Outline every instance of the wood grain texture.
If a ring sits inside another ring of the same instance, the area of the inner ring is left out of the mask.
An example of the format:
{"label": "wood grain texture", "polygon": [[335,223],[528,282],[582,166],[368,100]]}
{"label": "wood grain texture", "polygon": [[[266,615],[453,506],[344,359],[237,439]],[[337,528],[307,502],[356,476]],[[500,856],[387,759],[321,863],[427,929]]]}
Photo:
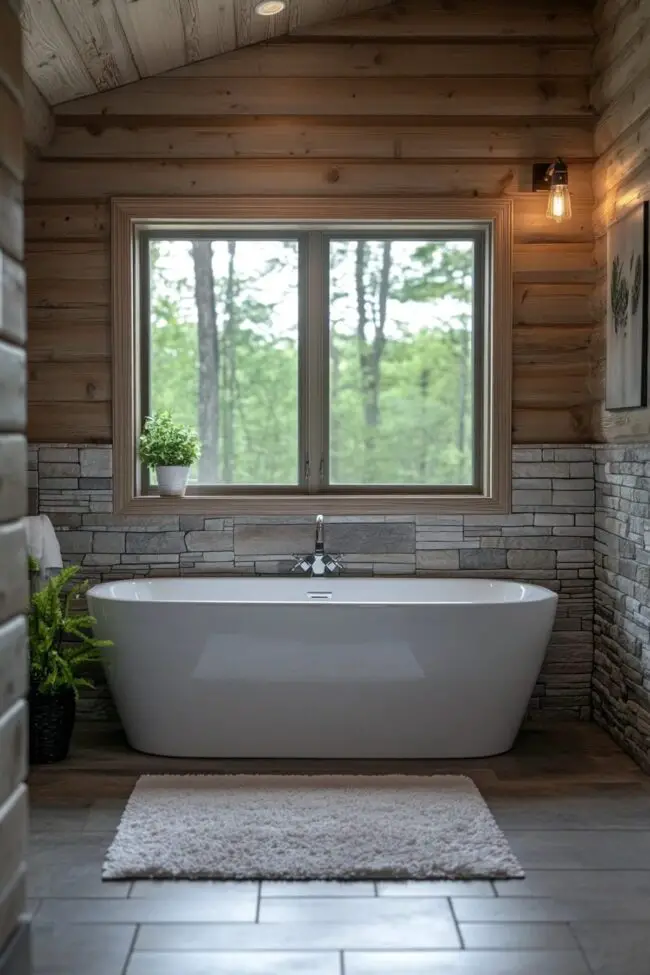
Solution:
{"label": "wood grain texture", "polygon": [[23,266],[8,255],[0,251],[0,337],[17,344],[24,344],[26,336],[25,293],[25,276]]}
{"label": "wood grain texture", "polygon": [[[23,0],[23,17],[27,48],[26,63],[33,80],[42,90],[50,104],[57,104],[92,92],[116,87],[187,64],[309,25],[385,4],[391,0],[289,0],[286,13],[274,18],[264,18],[254,12],[255,0],[95,0]],[[4,34],[0,29],[0,44]]]}
{"label": "wood grain texture", "polygon": [[26,376],[25,372],[26,358],[24,351],[12,344],[0,340],[0,433],[22,432],[26,424]]}
{"label": "wood grain texture", "polygon": [[16,98],[20,98],[22,90],[23,72],[21,54],[21,29],[19,19],[8,3],[4,2],[0,4],[0,84],[12,92]]}
{"label": "wood grain texture", "polygon": [[415,2],[392,4],[384,9],[353,18],[345,18],[309,32],[310,36],[345,38],[382,38],[386,37],[411,38],[500,38],[507,37],[515,40],[524,38],[565,39],[593,39],[591,5],[588,0],[566,3],[556,0],[529,0],[525,3],[513,3],[508,0],[415,0]]}
{"label": "wood grain texture", "polygon": [[111,414],[111,404],[105,401],[99,402],[87,402],[81,408],[79,402],[39,402],[35,400],[30,402],[27,431],[29,442],[76,443],[110,443],[112,437]]}
{"label": "wood grain texture", "polygon": [[55,159],[242,159],[268,158],[277,160],[299,158],[431,159],[435,158],[479,160],[519,160],[529,165],[536,159],[551,158],[558,145],[564,146],[564,158],[570,164],[591,160],[593,153],[593,134],[590,124],[584,127],[557,124],[529,126],[503,120],[490,124],[449,125],[443,120],[427,120],[427,124],[415,124],[396,115],[370,120],[362,116],[359,126],[348,124],[351,119],[322,120],[315,116],[255,118],[256,125],[250,125],[250,117],[244,116],[232,119],[198,120],[192,126],[173,120],[144,125],[123,119],[114,124],[89,120],[80,126],[59,122],[54,140],[41,152],[45,157]]}
{"label": "wood grain texture", "polygon": [[6,945],[19,924],[25,908],[26,840],[28,825],[27,791],[23,783],[27,773],[28,712],[25,700],[28,666],[24,613],[29,599],[24,529],[20,519],[25,515],[27,504],[27,449],[25,437],[27,395],[26,380],[24,273],[21,261],[23,253],[23,222],[22,183],[25,161],[23,125],[23,81],[22,50],[18,5],[0,0],[0,946]]}
{"label": "wood grain texture", "polygon": [[54,116],[42,95],[26,72],[23,79],[24,119],[24,137],[27,145],[39,151],[49,143],[54,134]]}
{"label": "wood grain texture", "polygon": [[592,92],[594,100],[602,113],[595,132],[595,148],[598,156],[594,168],[594,193],[596,201],[593,224],[596,241],[595,252],[598,270],[598,284],[594,298],[597,321],[599,356],[594,365],[593,383],[597,391],[594,425],[597,439],[615,442],[647,440],[650,435],[650,408],[609,412],[604,407],[606,289],[606,234],[612,223],[649,196],[650,190],[650,75],[647,54],[650,50],[650,5],[647,0],[602,0],[597,10],[596,23],[601,35],[595,53],[596,76]]}
{"label": "wood grain texture", "polygon": [[7,937],[13,929],[15,918],[10,916],[14,906],[11,901],[17,896],[11,892],[16,883],[16,877],[20,878],[18,884],[21,895],[24,899],[24,879],[22,875],[23,863],[27,854],[28,814],[27,789],[21,782],[0,808],[0,849],[6,851],[0,862],[0,920],[0,934],[3,946]]}
{"label": "wood grain texture", "polygon": [[81,0],[52,0],[56,9],[97,89],[101,91],[138,80],[139,74],[125,33],[117,13],[113,0],[93,0],[92,4]]}
{"label": "wood grain texture", "polygon": [[[424,4],[408,1],[304,34],[231,53],[58,108],[56,134],[29,179],[26,218],[31,289],[29,295],[30,363],[37,371],[30,386],[30,434],[40,440],[109,442],[112,430],[106,367],[111,363],[109,280],[110,198],[149,195],[192,198],[192,212],[199,217],[218,195],[228,213],[249,195],[260,194],[260,214],[280,195],[287,216],[304,196],[312,199],[310,215],[326,217],[336,205],[344,215],[347,198],[367,196],[370,206],[383,199],[466,200],[508,199],[513,203],[514,436],[519,442],[588,440],[594,401],[592,358],[601,352],[594,338],[592,293],[598,270],[593,254],[592,212],[593,113],[589,103],[589,51],[593,39],[587,5],[578,0],[508,5],[497,0],[448,0]],[[531,193],[532,162],[560,155],[569,160],[573,219],[558,225],[545,218],[546,194]],[[179,3],[181,26],[195,54],[202,5]],[[211,9],[210,43],[219,43]],[[290,5],[288,30],[298,16]],[[340,9],[340,0],[329,0],[329,10]],[[132,425],[132,418],[121,414],[118,423]],[[71,365],[69,386],[64,381],[66,365]],[[219,7],[227,23],[229,5]]]}
{"label": "wood grain texture", "polygon": [[263,115],[284,113],[291,115],[322,114],[325,105],[331,114],[472,117],[493,115],[521,117],[592,118],[588,83],[582,78],[518,78],[516,85],[511,78],[489,77],[477,82],[474,77],[320,78],[302,78],[298,84],[292,77],[268,77],[261,86],[258,77],[221,79],[167,76],[147,79],[133,86],[76,100],[58,107],[59,116],[79,114],[114,115]]}
{"label": "wood grain texture", "polygon": [[[27,183],[31,200],[54,198],[57,193],[70,200],[91,197],[101,188],[106,197],[134,194],[210,196],[217,191],[225,195],[356,195],[372,190],[373,195],[480,196],[489,197],[511,196],[530,189],[532,167],[522,163],[487,159],[479,161],[413,160],[314,160],[308,159],[260,160],[247,159],[227,160],[204,159],[160,160],[84,160],[42,161]],[[573,167],[572,184],[578,198],[591,199],[591,167]]]}
{"label": "wood grain texture", "polygon": [[39,90],[46,95],[48,102],[52,104],[71,98],[76,98],[96,90],[96,85],[84,64],[68,32],[64,26],[51,0],[30,0],[22,7],[23,43],[23,57],[26,70]]}
{"label": "wood grain texture", "polygon": [[23,112],[22,107],[22,97],[19,101],[10,89],[0,83],[0,162],[17,180],[22,180],[24,172]]}
{"label": "wood grain texture", "polygon": [[488,41],[481,43],[405,42],[390,38],[377,41],[342,41],[338,44],[298,39],[257,44],[252,50],[237,50],[217,59],[212,58],[171,72],[170,77],[243,78],[302,77],[308,78],[419,77],[492,77],[496,75],[515,77],[588,77],[591,69],[591,43],[576,41],[562,45],[550,46],[542,42],[538,44],[514,45],[509,41]]}
{"label": "wood grain texture", "polygon": [[[24,618],[18,617],[0,625],[0,714],[5,712],[27,691],[27,669],[25,665],[25,653],[27,641],[26,622]],[[23,480],[25,477],[26,463],[23,467]],[[23,453],[26,455],[26,445]]]}
{"label": "wood grain texture", "polygon": [[[18,522],[0,524],[0,622],[11,619],[25,611],[28,601],[28,586],[27,573],[23,568],[26,563],[25,534],[22,525]],[[3,772],[3,762],[0,762],[0,780]]]}
{"label": "wood grain texture", "polygon": [[185,59],[188,64],[204,59],[208,59],[234,48],[237,42],[235,28],[235,0],[183,0],[179,0],[185,45]]}

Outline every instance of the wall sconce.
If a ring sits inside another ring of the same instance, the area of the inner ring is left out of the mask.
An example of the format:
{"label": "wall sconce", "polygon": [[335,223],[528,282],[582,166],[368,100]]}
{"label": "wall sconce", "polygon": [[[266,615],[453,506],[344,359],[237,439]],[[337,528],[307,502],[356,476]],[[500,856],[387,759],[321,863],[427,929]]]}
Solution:
{"label": "wall sconce", "polygon": [[568,185],[568,167],[562,159],[558,158],[553,162],[549,164],[535,164],[533,168],[533,190],[548,190],[549,194],[546,216],[554,220],[559,223],[566,219],[570,219],[572,214],[571,201]]}

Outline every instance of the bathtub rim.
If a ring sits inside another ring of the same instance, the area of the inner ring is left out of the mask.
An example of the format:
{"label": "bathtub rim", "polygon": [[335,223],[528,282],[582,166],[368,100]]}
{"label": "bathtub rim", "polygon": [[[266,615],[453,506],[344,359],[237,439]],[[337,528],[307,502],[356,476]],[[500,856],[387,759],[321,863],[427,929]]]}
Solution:
{"label": "bathtub rim", "polygon": [[[530,606],[547,602],[559,602],[558,593],[542,585],[507,579],[493,579],[477,577],[461,578],[452,576],[414,577],[337,576],[332,579],[312,578],[285,575],[253,576],[224,575],[220,576],[165,577],[146,579],[126,579],[98,583],[88,590],[86,596],[106,604],[159,606],[170,604],[200,606],[317,606],[365,608],[396,607],[447,607],[452,608],[497,606],[502,607]],[[170,595],[164,599],[141,599],[123,598],[107,592],[121,586],[132,592],[138,586],[145,588],[155,585],[171,589],[173,584],[188,586],[195,582],[208,582],[235,581],[247,584],[255,583],[263,586],[266,581],[289,581],[305,584],[305,589],[313,592],[330,591],[332,584],[346,581],[385,584],[392,582],[411,583],[441,582],[458,583],[461,587],[466,583],[486,583],[507,589],[514,587],[525,590],[532,598],[506,600],[502,601],[494,598],[440,599],[436,600],[400,598],[369,599],[366,594],[347,601],[310,599],[304,594],[288,598],[260,598],[260,593],[236,598],[190,598]]]}

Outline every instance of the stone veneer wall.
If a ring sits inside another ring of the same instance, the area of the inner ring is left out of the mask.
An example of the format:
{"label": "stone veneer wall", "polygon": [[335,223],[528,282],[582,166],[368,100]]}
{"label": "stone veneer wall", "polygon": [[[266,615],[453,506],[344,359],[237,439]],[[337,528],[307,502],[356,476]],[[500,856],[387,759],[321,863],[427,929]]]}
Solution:
{"label": "stone veneer wall", "polygon": [[[326,522],[327,549],[342,553],[346,572],[380,575],[435,575],[510,578],[542,584],[559,592],[558,615],[545,666],[531,703],[531,709],[589,718],[593,656],[593,561],[594,485],[592,448],[545,445],[513,448],[513,513],[506,515],[329,517]],[[49,515],[56,528],[66,562],[79,562],[91,581],[158,575],[259,574],[288,571],[292,553],[312,550],[314,538],[313,517],[236,516],[228,517],[179,516],[125,517],[112,514],[111,447],[42,444],[30,446],[30,481],[32,509]],[[104,713],[98,703],[85,707],[98,717]]]}
{"label": "stone veneer wall", "polygon": [[650,770],[650,445],[599,446],[595,448],[596,497],[595,518],[595,664],[593,684],[594,717],[646,770]]}

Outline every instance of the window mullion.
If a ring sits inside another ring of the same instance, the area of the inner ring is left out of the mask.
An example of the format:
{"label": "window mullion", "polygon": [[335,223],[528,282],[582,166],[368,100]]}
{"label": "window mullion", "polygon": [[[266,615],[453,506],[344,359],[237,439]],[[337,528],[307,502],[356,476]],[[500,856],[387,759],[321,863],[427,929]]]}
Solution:
{"label": "window mullion", "polygon": [[305,438],[305,454],[307,461],[307,488],[310,494],[323,490],[326,469],[327,417],[327,318],[326,307],[327,285],[326,269],[327,263],[327,242],[322,232],[312,231],[308,235],[307,253],[306,320],[305,340],[306,352],[304,360],[306,371],[306,388],[304,400],[306,408]]}

